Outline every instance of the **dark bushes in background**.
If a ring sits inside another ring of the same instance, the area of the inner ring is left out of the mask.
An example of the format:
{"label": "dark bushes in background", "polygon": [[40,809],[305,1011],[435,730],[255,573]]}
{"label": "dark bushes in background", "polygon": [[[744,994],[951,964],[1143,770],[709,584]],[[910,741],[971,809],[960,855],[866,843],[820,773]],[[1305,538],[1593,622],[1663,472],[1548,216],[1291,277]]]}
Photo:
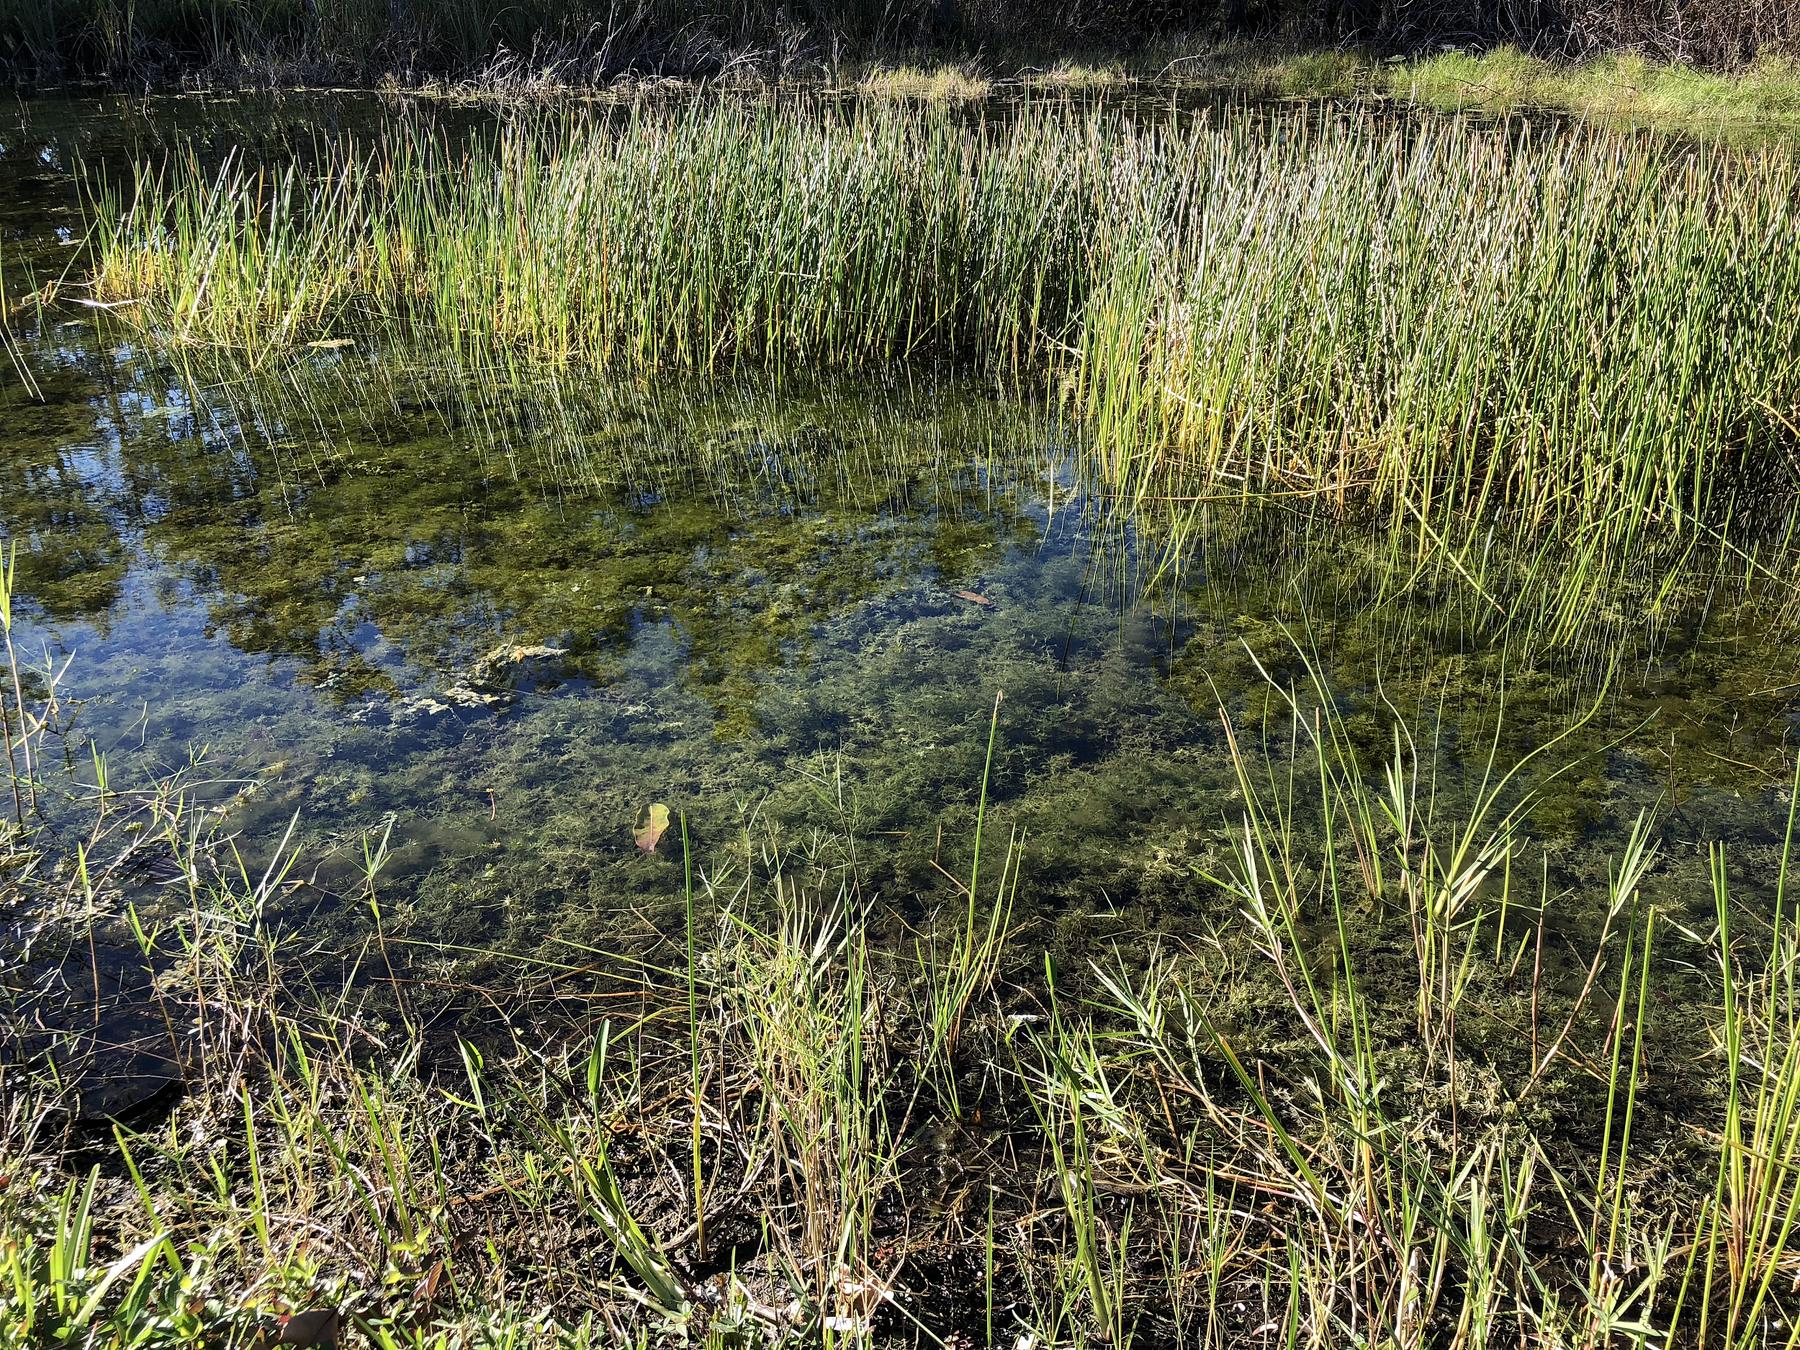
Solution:
{"label": "dark bushes in background", "polygon": [[1800,54],[1800,4],[1793,0],[1570,0],[1569,33],[1576,44],[1592,48],[1641,47],[1667,59],[1719,66],[1737,65],[1765,51]]}
{"label": "dark bushes in background", "polygon": [[138,83],[233,80],[550,74],[561,79],[599,79],[632,71],[706,75],[749,60],[765,68],[924,50],[996,58],[1119,52],[1176,34],[1203,40],[1249,36],[1413,50],[1439,43],[1515,42],[1537,50],[1572,54],[1630,48],[1665,59],[1729,68],[1768,50],[1800,55],[1800,4],[1793,0],[0,0],[0,78],[19,84],[99,77]]}

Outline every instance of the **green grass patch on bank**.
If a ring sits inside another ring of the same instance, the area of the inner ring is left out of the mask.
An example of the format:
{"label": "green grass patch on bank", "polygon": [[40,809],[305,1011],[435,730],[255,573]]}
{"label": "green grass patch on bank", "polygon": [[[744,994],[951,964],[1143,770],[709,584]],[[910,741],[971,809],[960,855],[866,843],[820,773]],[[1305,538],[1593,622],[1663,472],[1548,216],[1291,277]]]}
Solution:
{"label": "green grass patch on bank", "polygon": [[969,101],[987,98],[992,90],[992,81],[972,65],[944,65],[928,68],[901,65],[873,68],[859,80],[856,87],[860,92],[874,96],[952,101]]}
{"label": "green grass patch on bank", "polygon": [[1574,64],[1538,58],[1509,47],[1482,54],[1453,52],[1380,68],[1379,85],[1392,95],[1441,108],[1505,111],[1534,107],[1565,110],[1586,116],[1663,123],[1706,125],[1715,123],[1800,124],[1800,64],[1791,58],[1769,56],[1738,72],[1719,72],[1657,62],[1633,55],[1605,56]]}
{"label": "green grass patch on bank", "polygon": [[1598,119],[1714,132],[1800,125],[1800,61],[1772,52],[1739,69],[1723,70],[1660,61],[1633,53],[1604,53],[1580,60],[1539,56],[1509,45],[1483,50],[1455,48],[1403,57],[1354,48],[1285,50],[1242,43],[1210,45],[1176,42],[1151,45],[1128,59],[1124,68],[1145,87],[1189,87],[1275,98],[1388,99],[1441,110],[1504,113],[1536,109]]}
{"label": "green grass patch on bank", "polygon": [[860,88],[924,98],[973,98],[1032,89],[1077,93],[1132,88],[1144,94],[1198,91],[1251,98],[1391,101],[1444,111],[1501,114],[1533,110],[1560,112],[1604,121],[1740,135],[1800,125],[1800,60],[1772,53],[1733,71],[1664,62],[1633,53],[1599,54],[1579,61],[1535,55],[1510,45],[1481,50],[1454,48],[1411,56],[1387,55],[1355,47],[1302,49],[1238,42],[1215,43],[1157,39],[1110,56],[1067,57],[1035,62],[1026,53],[988,53],[980,80],[966,79],[967,62],[923,51],[903,60],[873,60],[861,66]]}

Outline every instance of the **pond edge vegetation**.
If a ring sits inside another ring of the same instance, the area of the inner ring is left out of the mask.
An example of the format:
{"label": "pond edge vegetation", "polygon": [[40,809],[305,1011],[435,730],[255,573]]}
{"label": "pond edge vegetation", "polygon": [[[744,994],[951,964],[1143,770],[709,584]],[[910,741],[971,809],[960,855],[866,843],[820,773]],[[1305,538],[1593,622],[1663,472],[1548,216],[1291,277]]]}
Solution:
{"label": "pond edge vegetation", "polygon": [[[1746,89],[1766,94],[1779,57],[1800,58],[1800,16],[1777,0],[1681,0],[1680,4],[1646,5],[1624,0],[1574,0],[1555,6],[1494,5],[1483,0],[1434,0],[1429,6],[1394,6],[1365,0],[1145,3],[1140,0],[1062,0],[1043,6],[1008,0],[796,0],[718,5],[699,0],[57,0],[0,0],[0,77],[29,85],[98,78],[122,88],[449,83],[502,89],[594,88],[619,80],[845,81],[845,75],[897,67],[981,69],[997,77],[1122,72],[1138,78],[1208,79],[1231,67],[1251,83],[1273,69],[1289,92],[1338,93],[1351,66],[1361,67],[1357,85],[1380,85],[1394,64],[1430,63],[1447,48],[1500,54],[1500,65],[1516,67],[1518,49],[1557,62],[1563,80],[1594,94],[1621,84],[1607,69],[1648,57],[1663,94],[1645,106],[1698,108],[1727,91],[1679,78],[1678,71],[1744,75]],[[1747,97],[1738,90],[1724,100],[1741,108]]]}
{"label": "pond edge vegetation", "polygon": [[[64,772],[53,670],[34,699],[17,680],[4,694],[14,816],[5,893],[15,1009],[0,1070],[0,1310],[20,1345],[330,1344],[353,1332],[375,1346],[697,1344],[1605,1345],[1621,1339],[1740,1347],[1792,1344],[1800,1190],[1800,936],[1789,910],[1796,796],[1788,794],[1777,865],[1740,896],[1724,846],[1710,846],[1713,895],[1666,911],[1642,895],[1660,848],[1643,817],[1584,903],[1535,885],[1525,822],[1536,793],[1561,773],[1556,740],[1515,766],[1493,763],[1454,816],[1437,806],[1431,743],[1396,722],[1389,753],[1369,756],[1305,662],[1296,685],[1270,685],[1279,743],[1253,747],[1222,722],[1242,794],[1220,870],[1196,876],[1236,912],[1188,944],[1098,951],[1085,971],[1021,960],[1014,917],[1026,841],[989,829],[984,768],[965,841],[946,852],[945,892],[907,943],[875,940],[879,909],[826,836],[794,852],[746,818],[740,847],[699,859],[672,818],[674,929],[647,946],[515,954],[459,986],[456,953],[410,939],[383,917],[384,836],[366,841],[361,949],[326,954],[281,916],[306,873],[286,838],[247,862],[202,762],[136,790],[112,782],[104,755]],[[99,951],[137,953],[180,1094],[95,1123],[60,1070],[92,1050],[104,1004]],[[79,834],[31,826],[41,795],[62,794],[86,819]],[[485,1030],[433,1031],[453,1005],[487,1010]],[[1385,993],[1369,965],[1391,958],[1415,995]],[[1546,980],[1545,944],[1579,943],[1562,979]],[[1652,992],[1676,977],[1697,1026]],[[1673,1073],[1684,1081],[1682,1115],[1656,1105]],[[1004,703],[996,697],[988,733],[990,769]],[[1592,1110],[1572,1134],[1557,1117]]]}
{"label": "pond edge vegetation", "polygon": [[[1800,777],[1753,875],[1705,840],[1711,893],[1664,907],[1644,892],[1665,845],[1642,816],[1588,895],[1552,891],[1528,824],[1562,741],[1509,766],[1473,747],[1474,796],[1439,792],[1440,737],[1393,714],[1373,743],[1298,649],[1254,729],[1221,710],[1240,808],[1214,829],[1221,861],[1183,880],[1230,911],[1227,921],[1142,951],[1121,940],[1073,970],[1019,942],[1028,842],[989,819],[989,780],[1006,704],[996,695],[966,837],[939,845],[944,890],[906,919],[858,885],[853,838],[779,842],[748,804],[739,837],[696,851],[677,802],[648,804],[637,846],[668,875],[675,922],[643,943],[520,954],[453,950],[411,937],[383,906],[388,835],[366,839],[361,884],[332,900],[367,914],[366,942],[326,950],[286,917],[310,883],[291,840],[242,842],[230,830],[235,793],[201,762],[138,788],[115,784],[105,755],[67,737],[54,668],[29,680],[13,644],[11,553],[0,570],[9,687],[0,690],[12,814],[0,898],[12,971],[0,1058],[0,1317],[22,1343],[505,1345],[1546,1346],[1800,1344],[1800,939],[1789,890]],[[937,363],[1057,401],[1116,496],[1173,512],[1271,498],[1391,520],[1396,555],[1445,560],[1479,595],[1498,532],[1578,555],[1540,636],[1658,549],[1713,559],[1721,576],[1766,574],[1793,531],[1800,169],[1791,150],[1676,149],[1606,132],[1369,120],[1320,111],[1149,123],[1032,107],[992,126],[905,104],[860,109],[635,106],[573,126],[530,121],[464,147],[424,134],[275,167],[145,164],[127,198],[97,193],[97,301],[158,340],[256,363],[366,335],[498,363],[653,375]],[[103,956],[128,970],[177,1073],[163,1100],[95,1113],[69,1068],[104,1035]]]}

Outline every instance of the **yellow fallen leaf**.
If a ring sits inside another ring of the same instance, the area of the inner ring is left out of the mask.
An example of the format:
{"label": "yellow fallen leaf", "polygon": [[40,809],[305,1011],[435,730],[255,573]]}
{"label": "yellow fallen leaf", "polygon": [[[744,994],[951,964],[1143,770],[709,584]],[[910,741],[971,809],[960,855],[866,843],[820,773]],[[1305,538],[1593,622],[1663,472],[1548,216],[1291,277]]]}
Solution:
{"label": "yellow fallen leaf", "polygon": [[658,802],[648,806],[646,821],[637,827],[633,837],[638,847],[648,853],[654,853],[661,838],[667,830],[670,822],[670,812],[665,804]]}

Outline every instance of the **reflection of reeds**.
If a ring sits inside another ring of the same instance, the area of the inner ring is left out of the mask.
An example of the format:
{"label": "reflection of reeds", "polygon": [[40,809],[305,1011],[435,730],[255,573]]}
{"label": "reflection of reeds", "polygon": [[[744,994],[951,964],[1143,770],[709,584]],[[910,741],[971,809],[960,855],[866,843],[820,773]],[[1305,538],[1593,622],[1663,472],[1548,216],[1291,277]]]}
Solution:
{"label": "reflection of reeds", "polygon": [[[1557,650],[1602,670],[1616,658],[1661,642],[1711,609],[1722,617],[1741,603],[1746,631],[1789,632],[1797,617],[1791,539],[1777,530],[1794,508],[1779,489],[1720,525],[1696,520],[1683,530],[1525,529],[1506,519],[1453,515],[1428,525],[1413,511],[1347,510],[1306,490],[1253,492],[1225,483],[1212,493],[1131,493],[1069,420],[1033,403],[999,401],[943,380],[874,388],[852,377],[774,379],[756,372],[651,382],[495,361],[424,360],[414,350],[372,347],[277,363],[256,374],[208,349],[188,349],[190,394],[211,420],[248,429],[284,458],[293,440],[329,447],[382,438],[382,422],[394,408],[417,408],[472,461],[529,474],[556,492],[713,493],[733,511],[754,512],[769,499],[827,512],[901,491],[910,509],[954,510],[958,477],[977,467],[1024,510],[1034,495],[1061,521],[1082,520],[1096,590],[1126,605],[1198,585],[1207,607],[1338,622],[1353,614],[1358,629],[1396,641],[1502,641],[1540,653]],[[1632,510],[1621,506],[1613,523],[1625,529]],[[1163,471],[1172,488],[1184,471]]]}
{"label": "reflection of reeds", "polygon": [[1790,149],[1676,152],[1640,138],[1297,114],[1157,123],[1033,108],[995,125],[900,105],[843,112],[703,102],[673,111],[642,106],[606,122],[517,126],[470,150],[405,136],[374,149],[341,144],[318,172],[230,164],[215,174],[184,160],[139,172],[132,206],[102,205],[96,293],[144,302],[128,312],[180,342],[217,344],[253,357],[336,333],[373,329],[518,361],[603,363],[632,373],[731,366],[869,368],[931,356],[1000,376],[1056,379],[1109,481],[1135,497],[1278,491],[1344,506],[1369,501],[1479,581],[1486,528],[1503,511],[1531,530],[1560,529],[1596,570],[1615,571],[1649,541],[1678,538],[1712,550],[1735,482],[1755,481],[1758,501],[1790,496],[1793,411],[1800,393],[1795,330],[1780,318],[1800,300],[1794,233],[1800,170]]}
{"label": "reflection of reeds", "polygon": [[31,369],[19,350],[10,325],[16,304],[22,306],[26,301],[16,302],[9,296],[5,264],[5,249],[0,246],[0,349],[28,394],[35,396],[39,392]]}

